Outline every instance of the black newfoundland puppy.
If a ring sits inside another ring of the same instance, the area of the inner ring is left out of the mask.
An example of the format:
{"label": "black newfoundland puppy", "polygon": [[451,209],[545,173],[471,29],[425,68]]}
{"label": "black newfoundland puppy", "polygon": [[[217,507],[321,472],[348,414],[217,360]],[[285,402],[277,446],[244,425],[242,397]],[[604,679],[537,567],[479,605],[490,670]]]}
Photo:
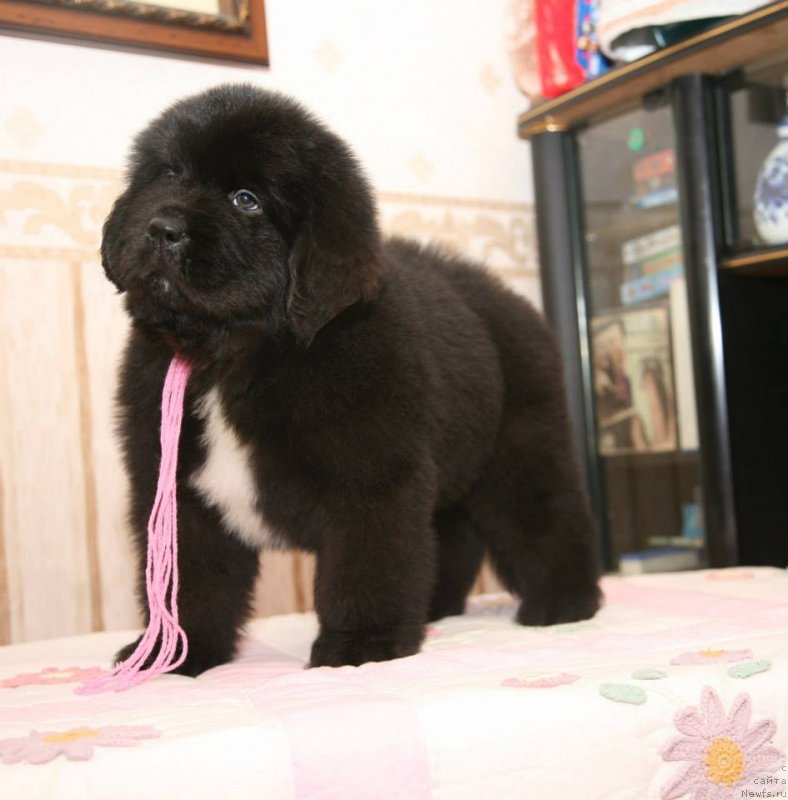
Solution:
{"label": "black newfoundland puppy", "polygon": [[232,658],[250,606],[261,547],[297,548],[316,553],[315,605],[321,629],[311,651],[311,666],[355,665],[415,654],[422,643],[426,621],[461,612],[485,552],[505,584],[522,599],[516,621],[529,626],[587,619],[600,607],[594,527],[572,449],[559,357],[553,338],[535,310],[482,269],[459,258],[380,235],[372,192],[348,147],[293,101],[250,86],[223,86],[174,104],[137,137],[127,185],[105,224],[101,258],[107,275],[124,295],[133,326],[122,369],[119,397],[122,441],[132,489],[131,517],[139,555],[140,594],[144,598],[146,525],[157,486],[160,400],[166,370],[175,350],[194,363],[187,392],[178,469],[180,618],[189,640],[188,658],[177,671],[192,676]]}

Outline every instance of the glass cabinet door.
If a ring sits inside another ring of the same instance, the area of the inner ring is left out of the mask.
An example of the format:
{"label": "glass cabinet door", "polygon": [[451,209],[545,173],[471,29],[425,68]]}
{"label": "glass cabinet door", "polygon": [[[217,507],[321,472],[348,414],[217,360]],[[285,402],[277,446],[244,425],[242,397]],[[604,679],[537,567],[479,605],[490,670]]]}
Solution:
{"label": "glass cabinet door", "polygon": [[662,107],[651,110],[639,109],[585,129],[577,135],[585,229],[586,281],[597,449],[604,485],[608,546],[614,568],[630,573],[699,567],[704,564],[704,536],[698,452],[699,448],[675,162],[674,138],[670,108]]}

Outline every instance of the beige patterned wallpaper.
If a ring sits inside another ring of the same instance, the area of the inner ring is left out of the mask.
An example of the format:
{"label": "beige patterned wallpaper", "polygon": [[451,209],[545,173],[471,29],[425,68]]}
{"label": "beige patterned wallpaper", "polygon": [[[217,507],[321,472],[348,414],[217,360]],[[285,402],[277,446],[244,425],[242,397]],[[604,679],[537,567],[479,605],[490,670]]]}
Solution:
{"label": "beige patterned wallpaper", "polygon": [[[115,371],[127,329],[118,298],[100,270],[98,255],[101,224],[120,185],[119,170],[27,160],[0,160],[0,318],[3,322],[0,354],[0,643],[51,637],[96,630],[137,626],[125,518],[126,484],[112,432]],[[383,192],[379,198],[384,229],[445,244],[483,261],[523,293],[538,300],[532,208],[525,204]],[[311,608],[312,559],[304,554],[265,553],[257,609],[261,615]],[[34,117],[21,111],[5,122],[35,136]],[[477,584],[478,591],[496,587],[488,569]]]}

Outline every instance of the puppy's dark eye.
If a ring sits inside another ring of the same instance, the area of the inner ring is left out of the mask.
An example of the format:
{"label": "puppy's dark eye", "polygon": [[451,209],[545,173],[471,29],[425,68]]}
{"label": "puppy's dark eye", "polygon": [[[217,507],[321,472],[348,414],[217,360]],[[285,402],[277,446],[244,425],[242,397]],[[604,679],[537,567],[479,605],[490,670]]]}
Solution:
{"label": "puppy's dark eye", "polygon": [[177,174],[174,168],[168,165],[167,165],[162,168],[162,176],[166,178],[171,179],[177,177]]}
{"label": "puppy's dark eye", "polygon": [[262,207],[260,201],[251,191],[241,189],[230,194],[229,199],[234,206],[245,213],[252,213],[260,211]]}

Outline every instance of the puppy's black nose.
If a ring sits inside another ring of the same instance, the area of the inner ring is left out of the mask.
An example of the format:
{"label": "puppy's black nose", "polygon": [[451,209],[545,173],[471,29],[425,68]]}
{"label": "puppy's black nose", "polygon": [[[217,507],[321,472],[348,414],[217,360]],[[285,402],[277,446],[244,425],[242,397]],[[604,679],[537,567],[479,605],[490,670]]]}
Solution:
{"label": "puppy's black nose", "polygon": [[172,216],[158,216],[153,218],[149,224],[147,234],[149,238],[161,243],[169,249],[174,249],[183,243],[186,238],[186,225],[184,221]]}

